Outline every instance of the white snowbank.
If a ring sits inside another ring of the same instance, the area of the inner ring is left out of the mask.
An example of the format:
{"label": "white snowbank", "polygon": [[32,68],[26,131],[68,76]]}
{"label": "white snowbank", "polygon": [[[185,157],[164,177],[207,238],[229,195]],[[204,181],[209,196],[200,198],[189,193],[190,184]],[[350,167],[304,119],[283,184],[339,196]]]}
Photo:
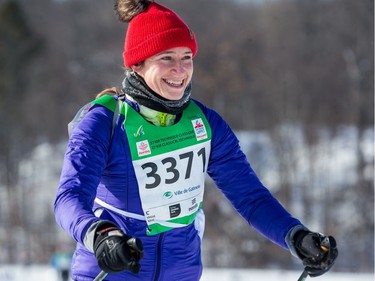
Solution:
{"label": "white snowbank", "polygon": [[[250,269],[252,270],[238,269],[220,269],[206,268],[200,281],[248,281],[252,280],[257,281],[297,281],[301,273],[302,272],[275,270],[258,270]],[[0,265],[0,281],[58,281],[57,275],[54,269],[47,265]],[[307,280],[318,281],[374,281],[374,273],[340,273],[330,272],[322,276],[313,279],[309,278]]]}
{"label": "white snowbank", "polygon": [[[259,281],[297,281],[302,272],[277,270],[258,270],[250,269],[252,270],[240,269],[214,269],[205,269],[202,277],[200,281],[252,281],[250,280]],[[329,272],[325,274],[325,275],[311,279],[309,276],[306,280],[317,281],[374,281],[374,274],[368,273],[341,273]]]}

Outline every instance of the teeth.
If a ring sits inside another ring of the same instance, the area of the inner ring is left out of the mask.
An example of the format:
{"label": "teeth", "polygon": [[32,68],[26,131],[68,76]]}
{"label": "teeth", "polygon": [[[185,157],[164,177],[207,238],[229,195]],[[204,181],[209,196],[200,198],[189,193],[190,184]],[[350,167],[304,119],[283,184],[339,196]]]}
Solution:
{"label": "teeth", "polygon": [[183,81],[177,81],[165,80],[166,82],[167,83],[173,86],[181,86],[183,83]]}

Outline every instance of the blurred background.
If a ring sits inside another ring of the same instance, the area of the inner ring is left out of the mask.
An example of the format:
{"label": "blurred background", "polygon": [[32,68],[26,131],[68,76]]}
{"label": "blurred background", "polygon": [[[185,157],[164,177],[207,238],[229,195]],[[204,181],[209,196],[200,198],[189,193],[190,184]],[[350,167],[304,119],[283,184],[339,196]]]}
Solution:
{"label": "blurred background", "polygon": [[[236,131],[242,147],[254,169],[263,182],[288,210],[311,229],[334,235],[337,240],[340,254],[333,272],[374,273],[374,0],[159,0],[179,13],[197,35],[199,50],[194,62],[193,97],[218,111]],[[52,266],[51,259],[54,253],[72,253],[75,243],[54,223],[53,204],[68,135],[66,126],[80,107],[91,100],[104,88],[121,84],[124,74],[122,55],[126,24],[119,22],[113,10],[114,0],[0,0],[0,260],[0,265],[26,265],[39,264]],[[272,270],[301,270],[301,264],[286,251],[271,243],[244,222],[208,178],[205,194],[206,230],[203,243],[203,260],[206,268],[239,268]]]}

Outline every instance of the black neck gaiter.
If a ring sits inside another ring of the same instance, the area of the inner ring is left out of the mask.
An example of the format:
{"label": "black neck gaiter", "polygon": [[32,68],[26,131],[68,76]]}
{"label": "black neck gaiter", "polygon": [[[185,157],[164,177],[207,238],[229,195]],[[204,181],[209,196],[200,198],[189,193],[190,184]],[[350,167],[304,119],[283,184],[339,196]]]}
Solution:
{"label": "black neck gaiter", "polygon": [[123,81],[122,86],[122,91],[126,94],[130,96],[138,103],[149,108],[157,111],[175,115],[179,114],[189,105],[191,92],[191,81],[185,90],[184,94],[180,100],[170,100],[166,99],[155,92],[147,85],[142,77],[133,72],[129,72]]}

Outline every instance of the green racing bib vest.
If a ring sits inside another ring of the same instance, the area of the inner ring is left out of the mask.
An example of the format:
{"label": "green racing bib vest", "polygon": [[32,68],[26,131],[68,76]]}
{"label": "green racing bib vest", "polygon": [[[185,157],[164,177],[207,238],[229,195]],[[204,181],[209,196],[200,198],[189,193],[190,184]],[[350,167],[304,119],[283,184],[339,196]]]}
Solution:
{"label": "green racing bib vest", "polygon": [[204,182],[211,146],[211,129],[208,122],[200,108],[192,100],[189,105],[184,111],[181,118],[176,124],[166,127],[157,127],[147,121],[129,105],[125,102],[121,112],[125,115],[124,124],[129,145],[133,164],[138,184],[142,206],[148,226],[147,235],[154,235],[174,228],[187,226],[193,222],[197,213],[202,206],[204,190]]}

